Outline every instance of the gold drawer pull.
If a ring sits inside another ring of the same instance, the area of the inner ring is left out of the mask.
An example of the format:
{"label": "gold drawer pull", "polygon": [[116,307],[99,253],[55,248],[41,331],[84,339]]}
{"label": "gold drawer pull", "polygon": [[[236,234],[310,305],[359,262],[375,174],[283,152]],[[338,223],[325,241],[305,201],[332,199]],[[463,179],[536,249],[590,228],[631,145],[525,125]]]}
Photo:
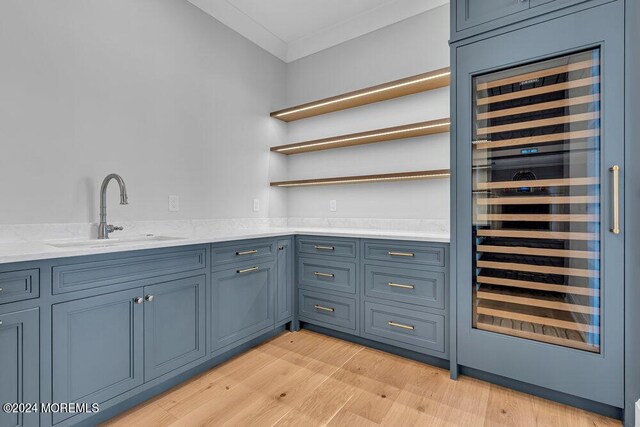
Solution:
{"label": "gold drawer pull", "polygon": [[331,246],[327,246],[317,245],[315,246],[314,246],[316,250],[323,250],[334,251],[335,249],[335,247]]}
{"label": "gold drawer pull", "polygon": [[237,270],[238,275],[239,274],[247,273],[257,271],[260,269],[257,267],[253,267],[244,269]]}
{"label": "gold drawer pull", "polygon": [[245,251],[236,251],[236,254],[237,256],[248,255],[256,254],[259,251],[255,250],[249,250]]}
{"label": "gold drawer pull", "polygon": [[395,327],[396,327],[409,330],[414,330],[415,328],[414,326],[397,323],[392,321],[388,321],[388,325]]}
{"label": "gold drawer pull", "polygon": [[401,284],[389,282],[388,285],[388,286],[393,287],[407,289],[415,289],[415,285]]}
{"label": "gold drawer pull", "polygon": [[335,276],[334,274],[319,272],[314,272],[315,277],[316,276],[323,277],[334,278]]}
{"label": "gold drawer pull", "polygon": [[609,169],[612,173],[612,179],[613,193],[612,197],[613,211],[612,215],[613,217],[613,223],[610,231],[616,235],[620,233],[619,216],[619,175],[620,167],[617,165],[615,165]]}
{"label": "gold drawer pull", "polygon": [[317,304],[313,306],[315,307],[313,308],[320,310],[330,312],[334,312],[335,310],[336,309],[332,308],[321,306]]}
{"label": "gold drawer pull", "polygon": [[410,257],[414,257],[415,255],[414,253],[402,252],[395,252],[391,251],[387,253],[389,254],[387,255],[391,256]]}

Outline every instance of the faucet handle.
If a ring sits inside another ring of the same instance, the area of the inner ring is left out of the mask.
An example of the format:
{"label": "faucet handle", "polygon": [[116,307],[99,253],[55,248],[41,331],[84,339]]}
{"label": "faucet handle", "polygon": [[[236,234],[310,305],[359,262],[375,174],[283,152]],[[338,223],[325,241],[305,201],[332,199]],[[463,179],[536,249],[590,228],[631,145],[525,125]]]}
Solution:
{"label": "faucet handle", "polygon": [[116,231],[123,231],[124,229],[124,227],[120,226],[108,225],[107,228],[107,232],[110,233]]}

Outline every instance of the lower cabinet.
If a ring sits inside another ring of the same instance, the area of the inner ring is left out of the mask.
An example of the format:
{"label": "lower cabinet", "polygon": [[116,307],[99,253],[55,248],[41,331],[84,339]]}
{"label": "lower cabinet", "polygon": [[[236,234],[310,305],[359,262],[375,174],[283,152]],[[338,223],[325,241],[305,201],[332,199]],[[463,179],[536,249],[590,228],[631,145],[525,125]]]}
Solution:
{"label": "lower cabinet", "polygon": [[445,319],[443,315],[431,313],[417,309],[409,309],[396,306],[365,301],[363,306],[364,314],[364,325],[361,332],[363,337],[419,352],[427,351],[431,354],[437,355],[443,358],[447,356],[445,344]]}
{"label": "lower cabinet", "polygon": [[273,329],[275,325],[275,284],[276,274],[275,261],[266,261],[253,264],[245,264],[212,272],[211,301],[211,323],[210,327],[213,353],[218,354],[233,346]]}
{"label": "lower cabinet", "polygon": [[[143,287],[53,305],[52,311],[53,347],[53,402],[102,403],[149,381],[205,356],[205,297],[206,275],[169,281]],[[53,424],[59,423],[74,414],[53,414]]]}
{"label": "lower cabinet", "polygon": [[[0,314],[0,362],[2,366],[0,370],[0,403],[34,403],[39,401],[39,309],[32,309],[4,314]],[[0,426],[4,427],[29,426],[39,426],[39,413],[33,413],[29,414],[9,413],[0,410]]]}
{"label": "lower cabinet", "polygon": [[144,330],[145,354],[145,381],[149,381],[196,360],[206,355],[205,340],[205,296],[206,276],[199,276],[145,287]]}
{"label": "lower cabinet", "polygon": [[349,297],[327,294],[301,289],[299,291],[299,303],[298,307],[300,319],[304,321],[344,332],[353,334],[357,332],[357,299]]}
{"label": "lower cabinet", "polygon": [[277,256],[277,270],[276,293],[276,324],[280,325],[292,320],[294,313],[294,287],[293,282],[294,254],[293,239],[282,239],[277,242],[278,251]]}
{"label": "lower cabinet", "polygon": [[[138,288],[54,305],[52,309],[53,347],[53,402],[102,403],[143,383],[143,326],[143,305],[135,301],[142,301],[142,289]],[[60,413],[52,415],[54,425],[73,415]]]}

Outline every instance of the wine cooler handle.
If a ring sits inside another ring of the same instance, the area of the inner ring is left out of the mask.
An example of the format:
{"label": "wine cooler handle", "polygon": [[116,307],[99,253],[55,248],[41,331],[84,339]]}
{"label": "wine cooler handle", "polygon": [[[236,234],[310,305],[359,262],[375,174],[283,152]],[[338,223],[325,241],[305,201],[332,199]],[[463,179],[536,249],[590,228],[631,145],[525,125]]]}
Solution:
{"label": "wine cooler handle", "polygon": [[612,180],[613,194],[612,201],[613,209],[612,216],[613,214],[612,225],[610,231],[616,235],[620,233],[619,217],[620,213],[619,204],[620,204],[619,185],[619,176],[620,168],[617,164],[609,168],[612,173]]}

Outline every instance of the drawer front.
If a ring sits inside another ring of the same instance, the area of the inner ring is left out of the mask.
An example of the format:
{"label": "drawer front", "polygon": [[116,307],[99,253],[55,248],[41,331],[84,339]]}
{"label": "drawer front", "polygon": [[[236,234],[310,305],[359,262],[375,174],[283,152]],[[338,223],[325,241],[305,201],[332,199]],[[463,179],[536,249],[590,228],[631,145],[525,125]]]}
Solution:
{"label": "drawer front", "polygon": [[445,354],[445,316],[364,301],[364,308],[364,334],[369,338],[379,340],[394,345],[418,351],[422,349]]}
{"label": "drawer front", "polygon": [[29,269],[27,270],[13,271],[0,273],[0,304],[19,301],[39,297],[40,279],[40,274],[39,269]]}
{"label": "drawer front", "polygon": [[311,288],[321,291],[328,290],[346,292],[352,294],[356,294],[356,264],[352,263],[332,261],[324,259],[312,258],[298,258],[298,282],[300,286]]}
{"label": "drawer front", "polygon": [[364,256],[366,260],[398,262],[409,264],[424,265],[439,267],[444,267],[446,262],[445,256],[446,252],[444,247],[440,246],[417,245],[404,243],[384,242],[375,242],[365,241],[364,248]]}
{"label": "drawer front", "polygon": [[298,254],[312,254],[328,256],[356,258],[357,244],[355,240],[329,239],[310,237],[298,237],[297,242]]}
{"label": "drawer front", "polygon": [[371,297],[441,309],[445,309],[445,273],[420,270],[414,270],[401,267],[391,267],[365,264],[364,269],[364,292],[366,297]]}
{"label": "drawer front", "polygon": [[261,240],[257,241],[240,241],[232,244],[218,245],[213,245],[212,250],[212,266],[230,263],[238,263],[249,262],[254,259],[260,259],[268,257],[275,257],[276,249],[274,240]]}
{"label": "drawer front", "polygon": [[325,326],[330,325],[336,326],[353,332],[356,328],[356,300],[352,298],[343,297],[313,292],[305,290],[299,290],[299,316],[300,320],[312,323],[317,323]]}
{"label": "drawer front", "polygon": [[161,253],[150,255],[120,257],[96,262],[88,262],[57,266],[53,268],[53,293],[58,294],[135,281],[148,278],[206,268],[206,252],[204,248]]}

